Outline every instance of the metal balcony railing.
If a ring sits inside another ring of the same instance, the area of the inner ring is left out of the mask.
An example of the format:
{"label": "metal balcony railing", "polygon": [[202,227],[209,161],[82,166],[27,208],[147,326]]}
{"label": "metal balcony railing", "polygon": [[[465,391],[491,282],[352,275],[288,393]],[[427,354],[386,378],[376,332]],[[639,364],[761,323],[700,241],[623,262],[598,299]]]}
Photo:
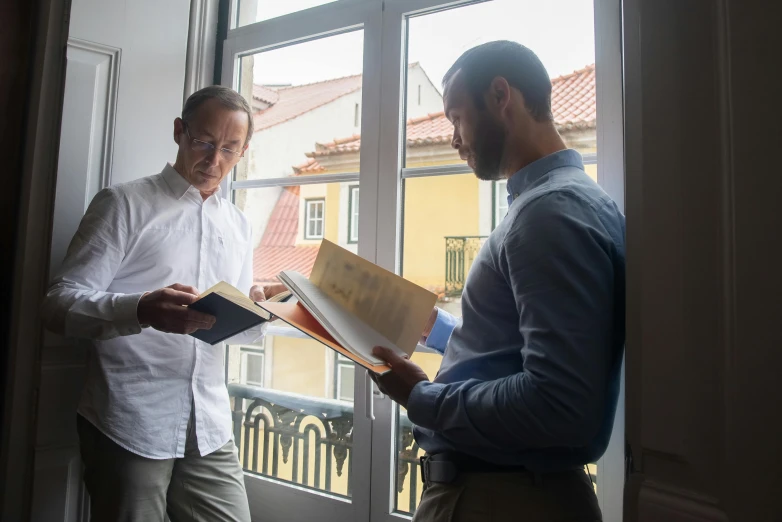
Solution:
{"label": "metal balcony railing", "polygon": [[[234,437],[244,471],[269,477],[345,497],[351,497],[351,474],[353,431],[353,403],[283,392],[251,385],[231,383],[228,388],[232,403]],[[412,426],[404,413],[400,412],[397,428],[398,459],[397,464],[397,511],[410,514],[415,512],[421,486],[417,468],[419,448],[413,439]],[[408,495],[404,495],[405,478],[409,475]]]}
{"label": "metal balcony railing", "polygon": [[486,240],[488,236],[445,236],[445,294],[449,297],[456,297],[460,296],[463,290],[467,275],[474,260]]}

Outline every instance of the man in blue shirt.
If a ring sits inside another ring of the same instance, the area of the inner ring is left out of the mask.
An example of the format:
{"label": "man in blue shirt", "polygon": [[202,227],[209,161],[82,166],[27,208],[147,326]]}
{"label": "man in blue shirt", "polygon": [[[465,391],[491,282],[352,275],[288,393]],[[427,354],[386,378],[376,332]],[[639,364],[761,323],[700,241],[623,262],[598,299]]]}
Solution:
{"label": "man in blue shirt", "polygon": [[625,337],[625,219],[613,201],[584,171],[580,154],[567,148],[556,129],[551,110],[551,82],[543,65],[532,51],[516,43],[498,40],[467,50],[444,76],[444,112],[454,126],[452,145],[481,180],[507,179],[509,211],[474,260],[464,288],[461,321],[436,308],[425,333],[426,344],[444,353],[441,368],[433,383],[415,363],[377,347],[375,353],[391,365],[392,371],[376,380],[381,390],[407,409],[418,444],[428,453],[421,466],[426,488],[414,520],[418,522],[463,521],[594,521],[602,518],[585,466],[603,455],[611,435],[619,388],[619,375]]}

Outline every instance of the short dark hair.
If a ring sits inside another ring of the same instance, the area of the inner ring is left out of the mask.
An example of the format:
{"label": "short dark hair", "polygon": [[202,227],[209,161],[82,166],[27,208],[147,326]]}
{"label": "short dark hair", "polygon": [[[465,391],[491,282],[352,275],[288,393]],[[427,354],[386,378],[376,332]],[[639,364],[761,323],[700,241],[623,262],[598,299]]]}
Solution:
{"label": "short dark hair", "polygon": [[253,133],[253,119],[250,106],[246,100],[236,91],[227,87],[219,85],[214,85],[203,88],[189,96],[184,105],[182,112],[181,118],[184,122],[189,123],[200,105],[211,99],[217,99],[222,105],[231,110],[238,111],[244,111],[248,117],[248,129],[245,144],[248,143]]}
{"label": "short dark hair", "polygon": [[552,121],[551,98],[552,87],[550,78],[543,64],[534,52],[519,43],[503,40],[486,43],[472,48],[463,53],[446,73],[443,79],[444,87],[460,69],[468,90],[473,97],[476,106],[480,109],[485,108],[484,95],[495,77],[504,77],[510,85],[522,93],[527,109],[536,121]]}

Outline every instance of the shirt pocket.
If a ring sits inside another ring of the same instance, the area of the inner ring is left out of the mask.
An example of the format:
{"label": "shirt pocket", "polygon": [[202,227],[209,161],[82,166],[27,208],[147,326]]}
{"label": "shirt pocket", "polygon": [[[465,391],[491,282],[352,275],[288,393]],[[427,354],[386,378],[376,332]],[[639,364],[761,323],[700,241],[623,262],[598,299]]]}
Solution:
{"label": "shirt pocket", "polygon": [[[215,282],[224,281],[234,286],[238,287],[245,261],[248,259],[248,253],[249,243],[238,238],[218,233],[213,236],[210,241],[211,245],[210,251],[213,262],[209,263]],[[249,288],[245,289],[239,288],[244,291],[249,290]]]}

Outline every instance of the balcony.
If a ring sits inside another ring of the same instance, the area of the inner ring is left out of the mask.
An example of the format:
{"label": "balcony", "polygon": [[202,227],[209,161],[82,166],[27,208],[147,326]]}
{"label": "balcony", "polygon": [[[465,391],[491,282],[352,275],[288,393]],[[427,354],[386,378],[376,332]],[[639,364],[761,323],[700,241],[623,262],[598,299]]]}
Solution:
{"label": "balcony", "polygon": [[445,293],[447,297],[457,297],[461,296],[469,269],[488,236],[445,236]]}
{"label": "balcony", "polygon": [[[242,384],[229,384],[228,389],[232,404],[234,435],[242,467],[246,473],[263,476],[343,497],[351,497],[351,475],[353,424],[353,404],[349,402],[311,397]],[[417,461],[422,452],[413,439],[412,426],[405,413],[400,411],[397,424],[396,512],[413,515],[423,489]],[[597,474],[597,465],[589,464],[589,471],[594,484]]]}
{"label": "balcony", "polygon": [[[239,450],[239,458],[245,472],[291,483],[344,497],[351,497],[351,475],[353,424],[353,403],[344,401],[318,398],[268,389],[256,386],[232,383],[227,385],[232,404],[234,439]],[[419,448],[413,439],[412,426],[404,413],[400,413],[397,425],[398,456],[396,489],[397,511],[408,514],[414,514],[422,486],[418,472]]]}

